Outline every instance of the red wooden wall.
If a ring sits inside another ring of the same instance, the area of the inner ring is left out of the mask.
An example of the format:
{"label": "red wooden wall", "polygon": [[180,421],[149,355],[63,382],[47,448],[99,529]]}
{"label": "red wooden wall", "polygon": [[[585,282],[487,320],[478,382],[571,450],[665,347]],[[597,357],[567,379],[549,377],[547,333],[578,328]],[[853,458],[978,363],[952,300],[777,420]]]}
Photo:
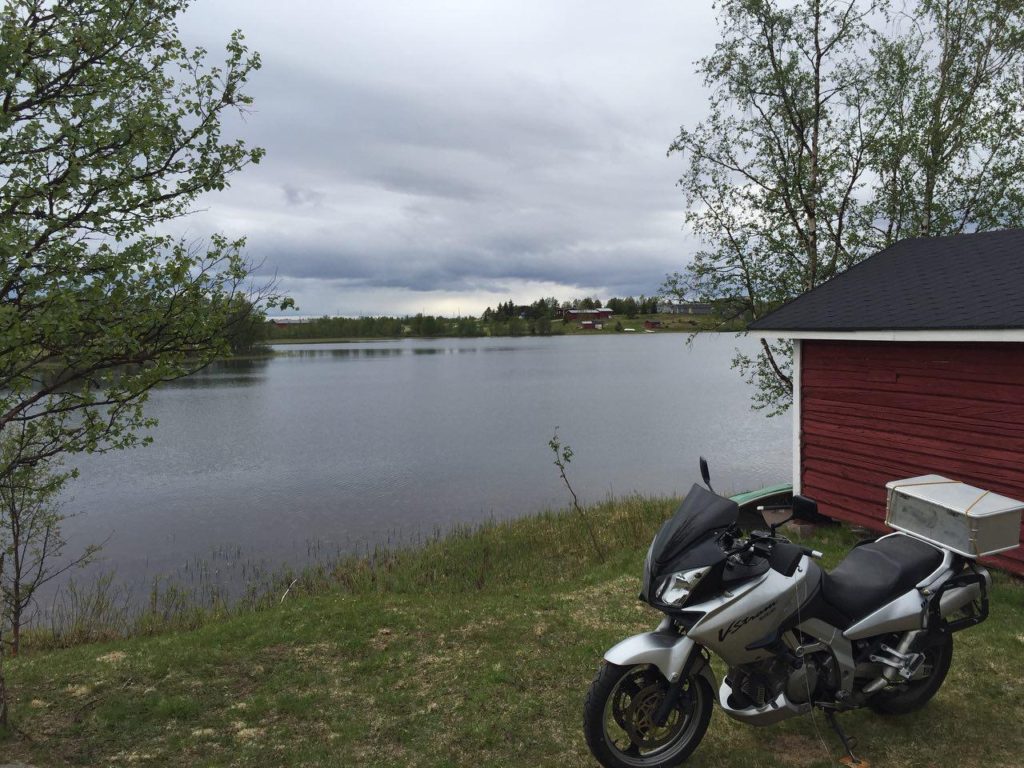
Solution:
{"label": "red wooden wall", "polygon": [[[801,342],[801,493],[818,501],[821,513],[878,530],[885,530],[885,483],[893,479],[935,473],[1024,501],[1024,343],[923,343],[815,341]],[[991,558],[991,563],[1024,574],[1024,550],[1019,548]]]}

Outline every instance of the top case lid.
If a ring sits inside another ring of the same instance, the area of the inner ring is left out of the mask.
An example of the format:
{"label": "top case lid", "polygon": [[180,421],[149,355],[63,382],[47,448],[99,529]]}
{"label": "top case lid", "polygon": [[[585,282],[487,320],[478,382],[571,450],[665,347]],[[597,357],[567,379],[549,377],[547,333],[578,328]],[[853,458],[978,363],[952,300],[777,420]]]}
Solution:
{"label": "top case lid", "polygon": [[890,481],[885,485],[890,494],[895,491],[903,495],[923,500],[972,517],[981,517],[1016,511],[1024,509],[1024,502],[1016,500],[937,475],[925,475],[916,477]]}

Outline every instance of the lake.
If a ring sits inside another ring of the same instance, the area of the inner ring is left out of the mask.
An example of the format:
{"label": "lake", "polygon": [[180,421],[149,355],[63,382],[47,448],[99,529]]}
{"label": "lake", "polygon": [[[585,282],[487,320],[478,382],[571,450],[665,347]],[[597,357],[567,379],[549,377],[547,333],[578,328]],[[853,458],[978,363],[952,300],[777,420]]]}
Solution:
{"label": "lake", "polygon": [[734,492],[791,479],[790,416],[771,419],[750,410],[748,389],[729,364],[736,345],[752,351],[756,342],[728,334],[700,336],[688,346],[686,334],[649,334],[523,338],[411,340],[277,346],[272,357],[226,361],[152,393],[147,413],[160,419],[151,447],[75,459],[83,474],[64,494],[64,512],[77,515],[64,523],[71,547],[105,540],[103,565],[128,582],[171,573],[190,561],[225,552],[270,563],[303,564],[312,552],[359,552],[378,543],[410,543],[453,525],[568,506],[569,497],[559,478],[548,443],[557,425],[561,440],[575,451],[568,475],[583,503],[629,493],[681,494],[698,478],[698,455],[708,456],[716,489]]}

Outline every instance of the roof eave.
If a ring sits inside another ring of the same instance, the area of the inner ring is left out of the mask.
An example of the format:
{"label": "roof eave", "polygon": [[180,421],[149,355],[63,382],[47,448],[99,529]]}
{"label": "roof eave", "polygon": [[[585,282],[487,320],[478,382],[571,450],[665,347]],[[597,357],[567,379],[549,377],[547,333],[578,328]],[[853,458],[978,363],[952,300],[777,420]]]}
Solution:
{"label": "roof eave", "polygon": [[756,338],[762,338],[826,340],[908,342],[912,341],[929,342],[1024,342],[1024,328],[996,329],[929,329],[879,330],[822,330],[770,329],[748,330],[749,334]]}

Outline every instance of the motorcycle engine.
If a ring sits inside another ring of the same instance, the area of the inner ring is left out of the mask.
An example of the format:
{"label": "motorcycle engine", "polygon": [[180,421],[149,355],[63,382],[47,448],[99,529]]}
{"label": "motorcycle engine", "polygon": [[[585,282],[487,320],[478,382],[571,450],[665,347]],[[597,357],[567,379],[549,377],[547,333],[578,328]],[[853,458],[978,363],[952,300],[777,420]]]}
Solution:
{"label": "motorcycle engine", "polygon": [[792,702],[798,704],[812,701],[820,686],[827,687],[833,676],[833,661],[826,652],[806,656],[799,667],[795,668],[788,662],[778,658],[732,668],[726,679],[733,691],[733,705],[739,705],[739,708],[762,707],[782,693]]}
{"label": "motorcycle engine", "polygon": [[803,703],[823,698],[831,700],[839,686],[839,676],[835,661],[830,653],[823,651],[804,656],[802,666],[797,669],[789,668],[785,691],[788,699],[795,703]]}
{"label": "motorcycle engine", "polygon": [[806,659],[800,668],[790,671],[786,682],[785,691],[787,698],[794,703],[803,703],[811,701],[818,684],[819,672],[815,659],[811,657]]}

